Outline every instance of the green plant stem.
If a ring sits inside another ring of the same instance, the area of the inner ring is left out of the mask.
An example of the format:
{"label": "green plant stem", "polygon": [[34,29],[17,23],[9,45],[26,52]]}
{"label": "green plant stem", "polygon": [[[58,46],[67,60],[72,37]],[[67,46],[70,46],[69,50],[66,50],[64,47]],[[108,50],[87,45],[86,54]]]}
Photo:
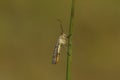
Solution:
{"label": "green plant stem", "polygon": [[74,10],[75,4],[75,0],[72,0],[71,11],[70,17],[69,30],[69,34],[68,43],[67,56],[67,61],[66,74],[66,80],[71,80],[71,69],[72,55],[72,34],[73,30],[72,32],[73,28],[73,24]]}

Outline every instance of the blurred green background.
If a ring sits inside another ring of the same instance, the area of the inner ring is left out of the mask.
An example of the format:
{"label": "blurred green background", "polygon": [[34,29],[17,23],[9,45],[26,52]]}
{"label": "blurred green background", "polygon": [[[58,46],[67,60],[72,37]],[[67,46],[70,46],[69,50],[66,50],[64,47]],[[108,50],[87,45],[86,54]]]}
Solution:
{"label": "blurred green background", "polygon": [[[60,33],[59,23],[57,21],[58,18],[63,21],[64,28],[66,33],[68,33],[69,20],[70,12],[71,0],[1,0],[0,3],[0,80],[65,80],[66,70],[66,49],[63,49],[60,58],[60,62],[56,65],[52,65],[51,63],[54,46],[58,37]],[[72,68],[72,80],[120,80],[120,23],[120,0],[76,0],[75,13],[74,23],[73,38],[73,47]]]}

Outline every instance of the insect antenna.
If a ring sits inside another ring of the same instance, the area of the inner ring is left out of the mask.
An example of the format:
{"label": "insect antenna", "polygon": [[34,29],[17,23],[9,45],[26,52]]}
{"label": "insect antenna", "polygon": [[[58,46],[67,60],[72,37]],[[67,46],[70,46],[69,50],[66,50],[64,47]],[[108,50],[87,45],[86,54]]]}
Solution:
{"label": "insect antenna", "polygon": [[59,19],[56,20],[60,22],[61,34],[65,33],[64,32],[63,27],[62,23],[63,24],[61,20]]}

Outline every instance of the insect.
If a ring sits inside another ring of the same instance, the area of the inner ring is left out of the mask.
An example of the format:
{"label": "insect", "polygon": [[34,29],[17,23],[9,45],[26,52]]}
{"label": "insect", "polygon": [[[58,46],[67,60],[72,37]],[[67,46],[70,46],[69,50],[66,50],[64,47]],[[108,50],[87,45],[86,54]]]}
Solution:
{"label": "insect", "polygon": [[52,64],[57,64],[59,60],[60,53],[61,49],[61,47],[65,45],[67,41],[67,37],[68,37],[64,32],[63,30],[62,21],[58,19],[59,23],[60,21],[61,34],[58,38],[58,39],[55,46],[52,59]]}

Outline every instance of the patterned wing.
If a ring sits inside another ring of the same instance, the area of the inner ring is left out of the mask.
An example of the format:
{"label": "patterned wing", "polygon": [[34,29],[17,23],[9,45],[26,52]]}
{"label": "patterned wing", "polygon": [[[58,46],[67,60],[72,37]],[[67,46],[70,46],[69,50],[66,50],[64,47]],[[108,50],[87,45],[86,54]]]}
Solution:
{"label": "patterned wing", "polygon": [[55,46],[53,55],[52,60],[52,64],[57,64],[59,60],[60,52],[61,44],[60,46],[59,42],[58,40]]}

